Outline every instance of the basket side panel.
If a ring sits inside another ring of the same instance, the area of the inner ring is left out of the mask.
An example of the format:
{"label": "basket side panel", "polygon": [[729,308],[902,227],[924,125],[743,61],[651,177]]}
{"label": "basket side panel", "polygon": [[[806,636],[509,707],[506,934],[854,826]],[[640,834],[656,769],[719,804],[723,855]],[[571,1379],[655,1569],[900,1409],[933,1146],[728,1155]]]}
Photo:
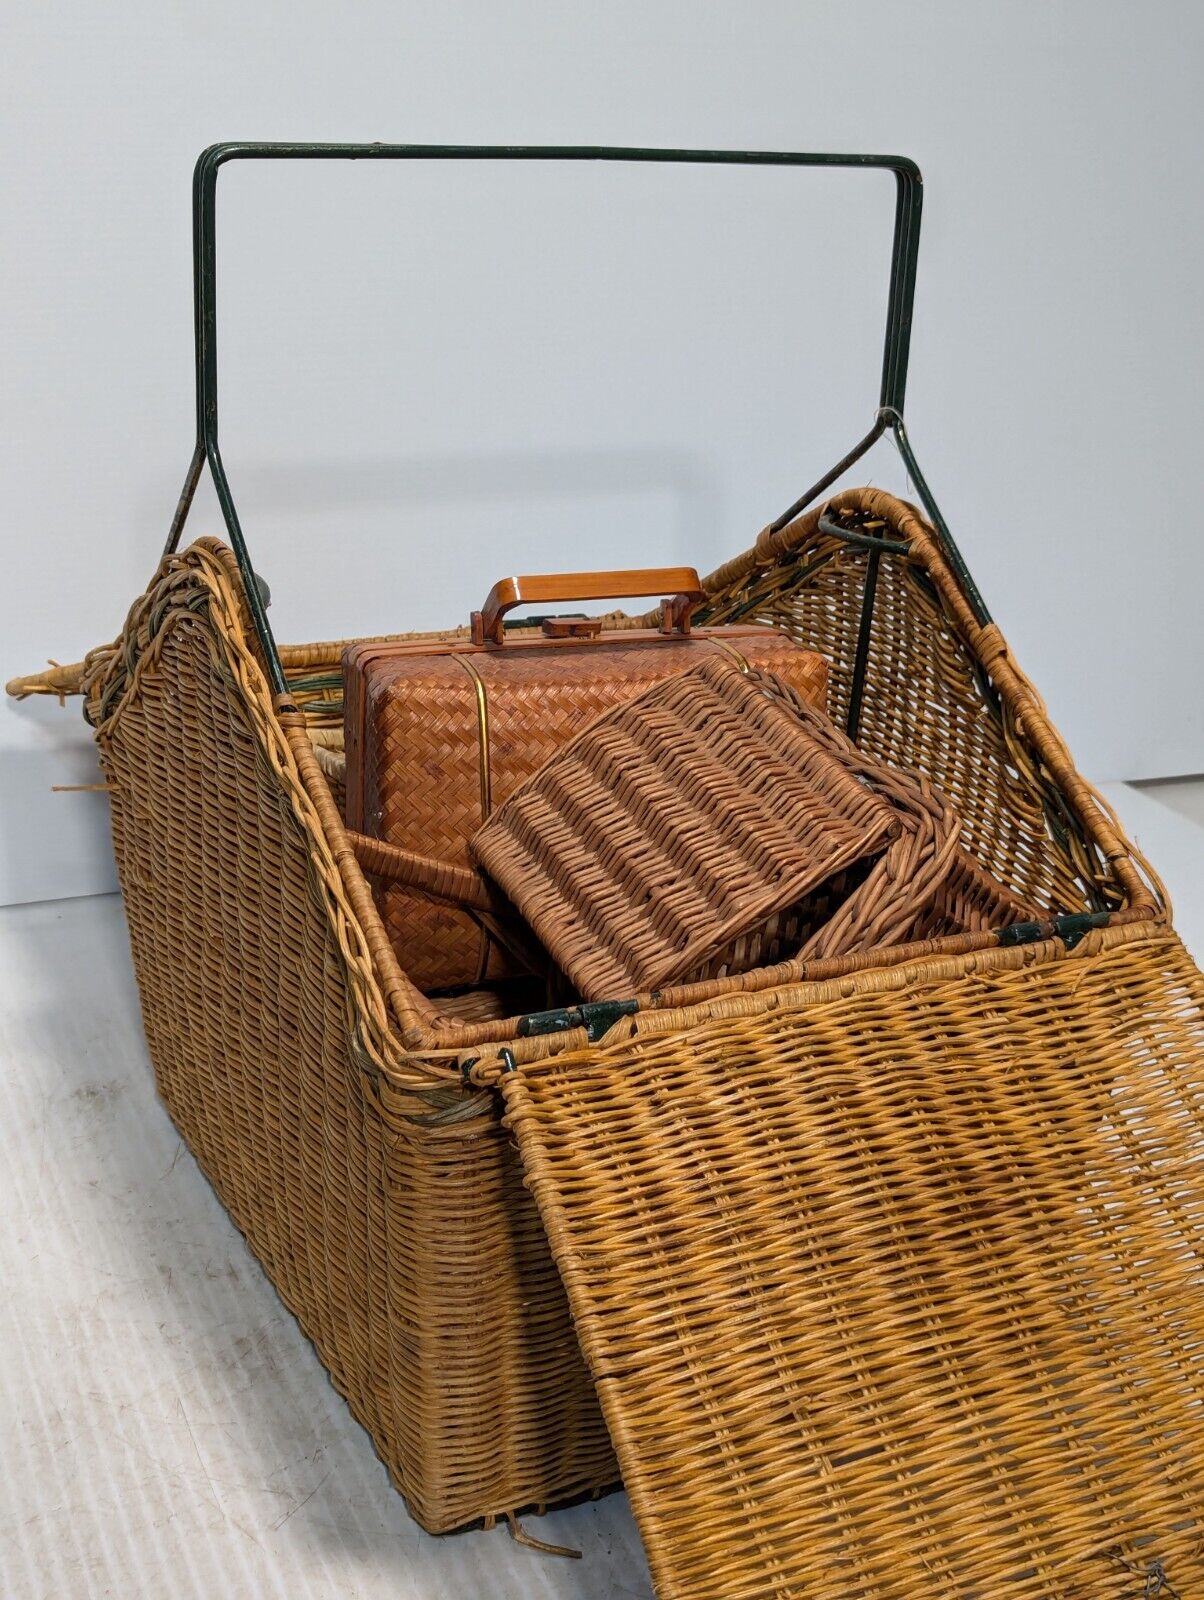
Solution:
{"label": "basket side panel", "polygon": [[356,1013],[301,824],[267,759],[211,623],[202,613],[175,616],[118,715],[101,729],[102,758],[112,790],[113,834],[149,1048],[160,1093],[187,1143],[373,1442],[417,1519],[433,1531],[446,1531],[485,1516],[608,1486],[618,1476],[594,1393],[574,1339],[564,1293],[510,1145],[490,1114],[465,1118],[455,1089],[434,1090],[434,1112],[417,1092],[395,1093],[389,1121],[382,1121],[378,1079],[354,1042]]}
{"label": "basket side panel", "polygon": [[342,970],[309,870],[302,833],[225,676],[202,619],[176,623],[159,658],[102,743],[102,760],[111,786],[113,835],[148,1043],[160,1093],[191,1149],[356,1413],[389,1459],[393,1449],[378,1391],[388,1340],[382,1259],[373,1259],[369,1237],[369,1191],[381,1187],[379,1152],[348,1041],[348,1004]]}
{"label": "basket side panel", "polygon": [[[403,1107],[398,1115],[385,1095],[385,1124],[391,1147],[386,1196],[389,1237],[390,1389],[394,1396],[422,1394],[432,1414],[419,1420],[445,1441],[437,1456],[422,1463],[425,1491],[447,1529],[477,1517],[582,1496],[618,1483],[620,1469],[577,1341],[565,1292],[512,1142],[499,1125],[492,1095],[485,1117],[416,1126]],[[402,1448],[428,1449],[424,1436],[405,1431]],[[433,1317],[430,1303],[437,1292],[440,1313]]]}
{"label": "basket side panel", "polygon": [[[1083,891],[1052,848],[1040,792],[1022,779],[1009,748],[1003,721],[986,700],[972,657],[913,568],[888,560],[879,571],[875,629],[871,635],[861,727],[863,747],[892,764],[920,769],[955,802],[963,823],[963,845],[983,866],[1042,909],[1075,910],[1083,904]],[[858,622],[865,579],[865,552],[846,548],[793,597],[789,610],[791,629],[804,638],[813,630],[831,628],[833,655],[841,663],[832,680],[832,715],[842,723],[847,713]]]}
{"label": "basket side panel", "polygon": [[[1001,695],[933,577],[948,573],[947,563],[909,507],[878,491],[856,490],[840,493],[831,504],[862,518],[868,528],[911,537],[879,564],[858,741],[867,752],[895,766],[917,768],[954,802],[962,822],[962,845],[1025,903],[1046,911],[1109,908],[1124,900],[1105,861],[1089,846],[1076,846],[1074,819],[1005,696]],[[829,712],[841,726],[848,716],[869,560],[867,549],[825,537],[817,528],[818,511],[812,511],[786,531],[711,576],[705,621],[755,620],[781,627],[800,643],[825,655],[830,665]]]}

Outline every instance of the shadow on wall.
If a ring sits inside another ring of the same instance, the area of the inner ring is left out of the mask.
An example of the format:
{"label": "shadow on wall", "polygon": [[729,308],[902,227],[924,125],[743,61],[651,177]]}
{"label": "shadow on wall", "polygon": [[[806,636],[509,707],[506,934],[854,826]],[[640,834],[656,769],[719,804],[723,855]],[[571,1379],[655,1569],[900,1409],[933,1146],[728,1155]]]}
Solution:
{"label": "shadow on wall", "polygon": [[[417,458],[312,456],[300,461],[239,463],[236,444],[225,452],[225,463],[250,551],[270,581],[286,558],[317,572],[334,557],[341,607],[350,606],[350,631],[439,627],[457,621],[466,601],[481,603],[474,589],[514,570],[588,570],[688,563],[704,569],[735,553],[724,545],[721,487],[704,458],[692,452],[653,447],[598,451],[462,453]],[[385,622],[367,615],[367,607],[380,604],[380,582],[396,576],[398,561],[408,566],[404,613]],[[186,528],[186,537],[226,533],[207,474]],[[755,506],[735,540],[735,549],[747,546],[775,507]],[[282,639],[295,640],[303,635],[282,620],[277,624]],[[290,594],[306,586],[303,573],[288,580]],[[275,584],[280,602],[286,601],[284,584]]]}
{"label": "shadow on wall", "polygon": [[[332,636],[454,625],[483,600],[489,584],[512,571],[590,570],[688,563],[704,570],[751,541],[767,509],[754,507],[747,535],[721,549],[722,504],[716,478],[698,454],[667,448],[473,453],[356,459],[312,456],[304,461],[239,465],[236,446],[226,462],[252,555],[276,594],[271,620],[282,644]],[[100,780],[92,738],[75,699],[62,708],[49,698],[6,701],[0,729],[0,905],[107,892],[116,887],[104,794],[52,792],[55,786],[91,785]],[[184,536],[227,535],[207,474]],[[148,528],[166,528],[171,507],[158,503],[134,519]],[[36,671],[37,662],[7,663],[6,672]],[[161,540],[147,532],[148,569]],[[350,619],[343,631],[326,604]]]}

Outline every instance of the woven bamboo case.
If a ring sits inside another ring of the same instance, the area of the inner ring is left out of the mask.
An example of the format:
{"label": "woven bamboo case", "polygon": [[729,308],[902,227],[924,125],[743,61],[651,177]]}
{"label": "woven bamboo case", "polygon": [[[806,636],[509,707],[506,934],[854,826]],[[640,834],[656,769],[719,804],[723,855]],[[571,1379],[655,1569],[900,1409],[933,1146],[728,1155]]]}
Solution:
{"label": "woven bamboo case", "polygon": [[[455,865],[468,865],[468,839],[519,784],[596,716],[710,656],[772,668],[817,707],[824,703],[827,673],[822,657],[798,647],[786,634],[761,626],[737,625],[680,636],[650,629],[582,638],[549,638],[514,629],[504,645],[474,645],[471,639],[367,643],[349,648],[344,659],[348,823],[362,832]],[[504,977],[511,968],[504,953],[464,914],[424,899],[406,888],[390,886],[380,892],[381,915],[413,981],[428,992]]]}

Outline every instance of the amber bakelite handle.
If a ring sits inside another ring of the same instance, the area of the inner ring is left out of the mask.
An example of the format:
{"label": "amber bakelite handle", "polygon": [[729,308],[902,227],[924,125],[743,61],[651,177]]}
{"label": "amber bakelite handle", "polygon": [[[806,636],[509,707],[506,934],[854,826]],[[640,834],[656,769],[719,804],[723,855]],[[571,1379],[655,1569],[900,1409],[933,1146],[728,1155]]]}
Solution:
{"label": "amber bakelite handle", "polygon": [[661,601],[661,631],[688,634],[692,610],[706,598],[696,570],[690,567],[677,568],[517,576],[500,580],[490,591],[481,610],[472,613],[471,627],[473,643],[501,645],[504,640],[504,618],[506,613],[518,605],[632,598],[660,593],[669,597]]}

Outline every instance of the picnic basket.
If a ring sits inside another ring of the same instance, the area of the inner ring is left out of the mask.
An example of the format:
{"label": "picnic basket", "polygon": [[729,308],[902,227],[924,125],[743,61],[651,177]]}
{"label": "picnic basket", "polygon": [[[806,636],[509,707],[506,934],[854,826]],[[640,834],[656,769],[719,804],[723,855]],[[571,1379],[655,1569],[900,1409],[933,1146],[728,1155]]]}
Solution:
{"label": "picnic basket", "polygon": [[[1204,1579],[1204,1297],[1201,1293],[1204,983],[1173,932],[1164,890],[1073,761],[977,591],[916,463],[902,417],[920,207],[919,172],[904,158],[690,152],[234,144],[206,151],[194,178],[199,433],[166,553],[117,638],[80,663],[11,682],[10,693],[82,693],[111,796],[113,837],[155,1081],[186,1141],[372,1440],[418,1522],[438,1532],[626,1484],[661,1596],[787,1596],[843,1588],[869,1597],[1193,1594]],[[545,1011],[523,1009],[524,992],[489,989],[434,1003],[409,981],[384,933],[364,871],[421,874],[348,832],[329,783],[341,642],[276,648],[217,440],[214,214],[218,170],[237,159],[463,159],[728,161],[890,169],[898,186],[882,401],[868,436],[739,555],[705,579],[699,623],[751,619],[779,626],[829,660],[832,715],[869,756],[921,772],[957,809],[966,866],[948,904],[912,942]],[[921,505],[837,481],[885,433],[899,445]],[[176,547],[204,463],[213,473],[230,539]],[[999,898],[1038,915],[992,921]]]}

